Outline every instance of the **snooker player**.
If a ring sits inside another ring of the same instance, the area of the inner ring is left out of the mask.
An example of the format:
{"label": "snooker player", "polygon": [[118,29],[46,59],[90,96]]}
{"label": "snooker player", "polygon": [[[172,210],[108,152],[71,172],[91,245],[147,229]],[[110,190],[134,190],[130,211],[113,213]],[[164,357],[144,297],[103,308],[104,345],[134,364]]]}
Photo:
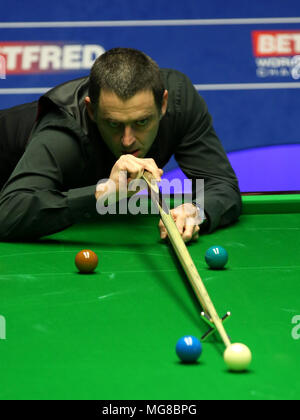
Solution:
{"label": "snooker player", "polygon": [[[114,181],[118,190],[118,177],[121,171],[127,171],[129,179],[134,179],[147,169],[158,181],[163,174],[162,170],[173,154],[187,178],[192,180],[205,179],[205,213],[207,219],[201,230],[211,232],[220,226],[225,226],[237,220],[241,211],[241,199],[237,179],[220,142],[212,126],[212,120],[205,103],[188,78],[176,70],[160,69],[152,59],[140,51],[126,48],[115,48],[100,56],[91,69],[90,76],[65,83],[51,90],[38,101],[0,112],[0,149],[0,241],[33,240],[65,229],[76,223],[97,216],[96,203],[105,189],[95,190],[98,180],[107,179]],[[199,223],[192,225],[186,222],[198,213],[196,204],[189,203],[172,210],[173,217],[185,242],[198,237],[200,228]],[[167,234],[161,222],[159,223],[161,238],[166,238]],[[193,182],[193,198],[198,195]]]}

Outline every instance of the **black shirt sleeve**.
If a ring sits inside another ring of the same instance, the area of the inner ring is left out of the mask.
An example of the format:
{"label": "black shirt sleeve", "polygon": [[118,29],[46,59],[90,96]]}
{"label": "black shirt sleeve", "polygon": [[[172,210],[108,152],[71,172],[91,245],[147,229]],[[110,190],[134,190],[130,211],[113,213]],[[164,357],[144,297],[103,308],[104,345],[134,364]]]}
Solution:
{"label": "black shirt sleeve", "polygon": [[0,195],[0,240],[21,240],[36,239],[62,230],[70,226],[74,223],[85,219],[96,213],[95,185],[79,188],[75,187],[83,184],[81,177],[84,172],[86,164],[78,142],[70,132],[59,129],[49,128],[37,133],[33,138]]}
{"label": "black shirt sleeve", "polygon": [[37,102],[33,102],[8,109],[0,110],[0,191],[13,171],[24,152],[37,115]]}
{"label": "black shirt sleeve", "polygon": [[241,197],[237,179],[222,145],[215,132],[212,125],[212,119],[207,109],[205,101],[198,93],[188,78],[184,76],[186,82],[181,84],[181,107],[182,111],[180,116],[181,138],[176,150],[175,157],[181,168],[187,177],[193,180],[193,199],[195,200],[197,195],[196,186],[196,179],[204,179],[204,201],[205,212],[208,218],[208,229],[210,232],[214,230],[219,226],[227,225],[237,220],[241,212]]}

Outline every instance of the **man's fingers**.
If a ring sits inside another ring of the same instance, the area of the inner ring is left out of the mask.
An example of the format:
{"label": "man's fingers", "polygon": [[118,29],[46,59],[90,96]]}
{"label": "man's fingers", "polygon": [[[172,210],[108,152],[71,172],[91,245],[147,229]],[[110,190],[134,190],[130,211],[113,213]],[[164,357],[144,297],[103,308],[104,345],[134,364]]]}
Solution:
{"label": "man's fingers", "polygon": [[161,239],[166,239],[168,236],[167,231],[161,219],[158,226],[159,227],[160,235]]}
{"label": "man's fingers", "polygon": [[185,230],[186,219],[184,215],[180,214],[176,216],[175,217],[175,222],[178,229],[181,235],[183,235]]}
{"label": "man's fingers", "polygon": [[143,165],[145,170],[146,170],[152,174],[155,180],[160,181],[161,181],[161,177],[163,174],[163,170],[159,168],[158,167],[153,159],[142,159]]}
{"label": "man's fingers", "polygon": [[[199,238],[200,227],[197,225],[193,225],[190,223],[183,223],[183,227],[182,224],[182,220],[181,218],[177,218],[176,223],[176,225],[185,243],[196,240],[200,239]],[[160,235],[161,239],[165,239],[169,236],[168,235],[167,231],[161,219],[159,223],[159,227]],[[173,218],[175,218],[175,216],[173,213]]]}
{"label": "man's fingers", "polygon": [[199,233],[198,232],[194,234],[191,240],[192,241],[197,241],[199,238]]}
{"label": "man's fingers", "polygon": [[185,227],[184,231],[182,235],[184,242],[188,242],[192,239],[194,232],[194,228],[196,228],[189,223],[186,223],[184,227]]}
{"label": "man's fingers", "polygon": [[134,163],[140,167],[141,169],[140,178],[145,170],[146,171],[150,172],[155,180],[160,181],[163,173],[163,170],[157,167],[156,162],[155,163],[154,159],[146,158],[148,159],[141,159],[134,157],[136,156],[128,155],[128,158]]}
{"label": "man's fingers", "polygon": [[137,178],[142,176],[144,169],[142,165],[141,165],[137,162],[129,158],[124,157],[119,160],[118,164],[118,168],[119,172],[127,172],[127,178],[132,179],[137,179]]}
{"label": "man's fingers", "polygon": [[182,236],[184,242],[188,242],[193,240],[197,240],[199,237],[199,235],[200,227],[196,225],[192,226],[190,224],[186,224],[184,232]]}

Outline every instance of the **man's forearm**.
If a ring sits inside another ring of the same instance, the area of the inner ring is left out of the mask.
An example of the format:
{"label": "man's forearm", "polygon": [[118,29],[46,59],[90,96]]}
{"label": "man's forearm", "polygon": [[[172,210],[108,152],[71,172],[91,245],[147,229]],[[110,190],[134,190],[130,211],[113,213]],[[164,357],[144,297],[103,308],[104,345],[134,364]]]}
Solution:
{"label": "man's forearm", "polygon": [[207,231],[212,232],[218,228],[224,226],[229,225],[237,221],[241,213],[242,209],[242,205],[240,193],[234,189],[226,185],[221,184],[220,186],[213,189],[208,189],[205,193],[205,212],[207,216],[207,221],[208,221],[206,229]]}
{"label": "man's forearm", "polygon": [[89,219],[96,215],[95,185],[70,191],[65,193],[57,191],[38,191],[32,192],[18,191],[5,194],[5,191],[0,198],[0,241],[34,240],[44,236],[50,235],[65,229],[77,222],[84,221]]}

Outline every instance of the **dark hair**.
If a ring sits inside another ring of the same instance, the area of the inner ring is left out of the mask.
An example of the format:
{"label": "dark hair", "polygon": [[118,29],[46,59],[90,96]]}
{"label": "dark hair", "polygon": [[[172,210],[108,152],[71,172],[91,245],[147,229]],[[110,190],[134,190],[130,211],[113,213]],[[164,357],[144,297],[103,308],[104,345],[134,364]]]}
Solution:
{"label": "dark hair", "polygon": [[95,62],[91,70],[89,80],[89,88],[88,93],[94,110],[97,109],[101,89],[108,90],[114,92],[117,96],[123,100],[127,100],[131,98],[140,91],[152,90],[157,108],[161,110],[164,92],[165,88],[160,73],[159,66],[148,56],[141,51],[129,48],[114,48],[101,55]]}

